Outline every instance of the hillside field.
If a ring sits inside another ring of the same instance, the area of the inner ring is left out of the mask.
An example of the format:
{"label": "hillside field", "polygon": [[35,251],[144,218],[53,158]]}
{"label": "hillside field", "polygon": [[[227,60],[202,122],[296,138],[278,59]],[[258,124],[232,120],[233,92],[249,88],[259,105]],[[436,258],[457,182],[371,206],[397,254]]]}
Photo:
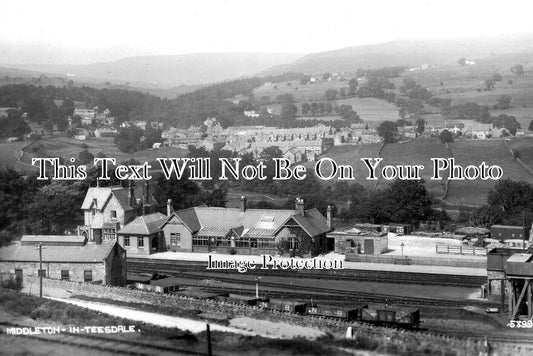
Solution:
{"label": "hillside field", "polygon": [[[440,200],[444,191],[444,181],[429,179],[433,173],[431,158],[448,158],[449,155],[445,147],[439,140],[435,139],[417,139],[404,143],[386,144],[380,155],[383,159],[379,167],[389,164],[394,165],[413,165],[417,164],[425,166],[420,175],[425,181],[426,187],[433,197]],[[504,173],[503,178],[509,178],[516,181],[525,181],[533,184],[533,176],[515,161],[503,141],[495,140],[479,141],[467,140],[450,143],[450,148],[456,160],[456,164],[464,166],[473,165],[479,166],[483,162],[489,165],[497,164],[502,168]],[[376,185],[375,181],[367,180],[368,171],[361,158],[373,158],[378,157],[379,144],[366,145],[346,146],[334,147],[318,158],[327,157],[331,158],[339,164],[346,164],[354,167],[355,179],[347,182],[351,183],[359,183],[372,190]],[[486,204],[487,194],[497,181],[490,180],[484,181],[479,179],[472,181],[451,181],[448,194],[444,202],[450,205],[479,206]],[[525,139],[509,141],[510,146],[518,150],[525,163],[533,167],[533,139]],[[389,181],[380,179],[377,185],[378,190],[384,188]],[[314,162],[308,162],[304,164],[311,172],[314,168]],[[334,184],[338,179],[324,181],[324,184]],[[330,169],[323,170],[329,175]]]}
{"label": "hillside field", "polygon": [[347,87],[348,83],[344,81],[338,81],[332,80],[332,81],[301,85],[299,81],[287,81],[276,83],[276,88],[273,86],[264,86],[264,85],[254,89],[254,97],[258,100],[267,95],[273,101],[279,95],[287,94],[292,94],[295,100],[295,101],[302,102],[317,100],[324,100],[325,92],[329,89],[339,90],[343,87]]}
{"label": "hillside field", "polygon": [[113,142],[113,138],[94,138],[84,141],[77,140],[64,136],[53,136],[47,137],[37,141],[25,143],[24,155],[20,160],[26,164],[31,164],[31,158],[38,156],[40,151],[34,153],[30,151],[32,146],[40,145],[44,148],[47,157],[61,157],[68,159],[72,157],[77,158],[80,152],[84,150],[84,144],[88,146],[86,149],[94,155],[102,151],[107,157],[116,159],[118,163],[131,159],[136,159],[141,163],[154,161],[156,158],[183,157],[187,155],[188,151],[186,150],[174,147],[166,147],[159,149],[139,151],[131,154],[121,152]]}

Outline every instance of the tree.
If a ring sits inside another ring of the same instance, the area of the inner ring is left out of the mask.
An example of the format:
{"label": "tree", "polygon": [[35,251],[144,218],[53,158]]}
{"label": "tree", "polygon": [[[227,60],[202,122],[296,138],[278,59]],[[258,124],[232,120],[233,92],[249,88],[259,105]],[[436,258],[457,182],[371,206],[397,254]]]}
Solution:
{"label": "tree", "polygon": [[301,109],[302,115],[306,115],[310,112],[311,108],[310,104],[308,103],[303,103],[301,107]]}
{"label": "tree", "polygon": [[448,130],[445,129],[440,133],[439,138],[442,143],[451,142],[453,142],[453,137],[452,133]]}
{"label": "tree", "polygon": [[492,76],[492,80],[496,82],[501,81],[502,81],[502,75],[499,73],[497,73]]}
{"label": "tree", "polygon": [[517,75],[523,75],[524,73],[524,68],[522,64],[517,64],[511,68],[511,72]]}
{"label": "tree", "polygon": [[466,65],[466,58],[460,58],[458,61],[459,65],[464,66]]}
{"label": "tree", "polygon": [[330,102],[326,102],[325,107],[325,112],[329,114],[333,112],[333,108]]}
{"label": "tree", "polygon": [[495,81],[491,78],[490,78],[485,81],[485,83],[486,89],[489,90],[493,89],[495,86]]}
{"label": "tree", "polygon": [[348,88],[348,95],[350,95],[352,96],[356,94],[358,86],[358,81],[356,78],[352,78],[348,83],[349,87]]}
{"label": "tree", "polygon": [[508,109],[511,107],[510,105],[512,98],[508,95],[503,95],[499,97],[497,103],[493,108],[496,109]]}
{"label": "tree", "polygon": [[328,100],[336,100],[339,94],[339,92],[337,90],[333,89],[328,89],[325,94],[325,99]]}
{"label": "tree", "polygon": [[396,123],[391,121],[383,121],[377,128],[377,132],[383,139],[385,143],[394,143],[396,140],[396,136],[398,133],[398,128]]}
{"label": "tree", "polygon": [[391,222],[416,224],[422,220],[426,220],[432,214],[431,204],[431,200],[427,191],[424,185],[424,181],[404,180],[397,180],[390,184],[386,191],[387,195],[385,210],[389,212],[389,218]]}
{"label": "tree", "polygon": [[426,123],[424,119],[420,118],[421,119],[417,119],[416,123],[417,127],[417,131],[420,135],[421,134],[425,131],[425,125]]}
{"label": "tree", "polygon": [[326,72],[326,73],[323,74],[322,77],[323,80],[327,80],[331,77],[331,73]]}
{"label": "tree", "polygon": [[82,201],[86,192],[84,182],[75,182],[55,181],[40,188],[35,195],[32,202],[28,207],[28,216],[32,216],[28,221],[29,229],[35,233],[44,234],[64,234],[66,229],[73,228],[82,221],[82,214],[79,208],[80,201]]}
{"label": "tree", "polygon": [[488,194],[487,199],[489,206],[498,208],[507,215],[520,215],[524,211],[529,211],[533,210],[533,186],[526,182],[516,182],[509,179],[503,179],[498,181]]}
{"label": "tree", "polygon": [[89,151],[85,149],[86,150],[81,151],[78,156],[78,160],[79,164],[85,165],[88,164],[93,163],[94,159],[94,157]]}

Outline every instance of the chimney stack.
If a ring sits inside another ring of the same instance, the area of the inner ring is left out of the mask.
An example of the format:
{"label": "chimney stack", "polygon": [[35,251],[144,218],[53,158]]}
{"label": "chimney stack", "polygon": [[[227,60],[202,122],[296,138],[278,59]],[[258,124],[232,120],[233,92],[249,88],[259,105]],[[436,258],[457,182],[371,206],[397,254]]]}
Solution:
{"label": "chimney stack", "polygon": [[240,201],[240,210],[241,212],[245,212],[247,208],[247,198],[245,196],[241,196]]}
{"label": "chimney stack", "polygon": [[305,216],[304,202],[303,198],[298,197],[296,198],[295,207],[295,213],[300,215]]}
{"label": "chimney stack", "polygon": [[169,199],[167,201],[167,217],[171,215],[173,212],[172,201],[173,200]]}
{"label": "chimney stack", "polygon": [[144,200],[145,204],[146,204],[150,203],[150,199],[149,182],[147,181],[145,181],[145,192]]}
{"label": "chimney stack", "polygon": [[129,194],[128,192],[129,203],[131,207],[135,207],[136,205],[136,200],[134,192],[134,185],[133,181],[130,180],[129,183]]}
{"label": "chimney stack", "polygon": [[327,225],[330,230],[331,230],[332,226],[332,206],[330,205],[328,205],[326,215]]}

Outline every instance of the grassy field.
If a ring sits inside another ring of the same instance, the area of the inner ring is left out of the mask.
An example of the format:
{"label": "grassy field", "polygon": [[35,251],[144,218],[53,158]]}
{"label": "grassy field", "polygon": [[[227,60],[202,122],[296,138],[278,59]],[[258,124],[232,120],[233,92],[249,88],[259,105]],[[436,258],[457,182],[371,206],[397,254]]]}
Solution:
{"label": "grassy field", "polygon": [[[526,181],[533,184],[533,177],[522,167],[516,163],[508,150],[502,141],[463,141],[450,143],[450,147],[456,159],[456,163],[465,166],[472,164],[477,166],[485,161],[488,165],[498,165],[502,168],[504,173],[503,178],[509,178],[516,181]],[[486,204],[486,198],[487,194],[497,181],[489,180],[484,181],[480,179],[473,181],[455,181],[450,183],[450,187],[446,202],[455,205],[463,205],[478,206]]]}
{"label": "grassy field", "polygon": [[[435,180],[429,180],[433,173],[431,158],[448,158],[449,154],[443,144],[436,139],[417,139],[404,143],[387,144],[380,153],[384,160],[379,166],[389,165],[413,165],[417,164],[425,166],[420,175],[424,178],[427,190],[436,198],[440,199],[444,191],[443,181]],[[516,181],[525,181],[533,184],[533,176],[515,161],[503,141],[494,140],[490,141],[470,141],[458,141],[450,144],[450,148],[456,160],[456,164],[464,166],[473,165],[479,166],[483,162],[489,165],[498,165],[502,168],[504,173],[503,178],[509,178]],[[365,157],[376,158],[379,148],[379,144],[347,146],[334,147],[320,157],[330,157],[339,164],[346,164],[354,167],[355,179],[348,183],[359,183],[368,188],[375,188],[375,181],[367,180],[368,170],[360,159]],[[445,202],[451,205],[480,206],[486,203],[487,194],[497,181],[479,179],[472,181],[451,181]],[[533,168],[533,139],[511,140],[509,145],[519,151],[524,162]],[[384,188],[390,182],[380,178],[377,189]],[[314,170],[314,162],[308,162],[304,164],[310,172]],[[333,184],[337,182],[336,178],[324,182],[324,184]],[[325,168],[326,175],[331,171]]]}
{"label": "grassy field", "polygon": [[[421,176],[425,181],[427,190],[436,197],[441,197],[444,191],[444,187],[442,181],[430,180],[432,173],[432,163],[431,158],[436,158],[440,157],[447,158],[448,154],[444,145],[438,139],[419,139],[404,143],[386,144],[380,155],[385,159],[380,166],[389,165],[423,165],[424,169],[421,172]],[[384,188],[390,181],[381,178],[377,187]]]}
{"label": "grassy field", "polygon": [[108,157],[116,158],[118,163],[134,158],[140,162],[152,162],[157,158],[182,157],[186,156],[189,151],[174,147],[166,147],[154,150],[143,150],[130,154],[121,152],[113,142],[113,138],[94,138],[84,141],[77,140],[64,136],[53,136],[51,137],[46,137],[38,141],[32,143],[26,142],[25,145],[31,144],[25,151],[22,162],[26,164],[31,164],[31,158],[36,156],[40,153],[31,153],[31,146],[41,145],[44,149],[47,157],[62,157],[68,159],[72,157],[77,158],[80,152],[86,149],[94,155],[101,151]]}
{"label": "grassy field", "polygon": [[385,121],[395,121],[399,119],[398,108],[393,104],[381,99],[371,98],[351,98],[349,99],[336,100],[336,104],[339,106],[343,104],[352,106],[354,111],[355,111],[359,114],[360,118],[369,123],[379,123]]}
{"label": "grassy field", "polygon": [[347,82],[339,81],[321,82],[314,84],[309,84],[301,85],[299,81],[287,81],[276,83],[276,88],[261,86],[254,89],[254,95],[257,100],[264,96],[269,96],[272,101],[279,95],[286,94],[292,94],[295,100],[301,102],[316,100],[324,100],[325,92],[329,89],[333,89],[340,90],[340,88],[349,86]]}
{"label": "grassy field", "polygon": [[[351,181],[347,183],[357,182],[367,187],[373,187],[375,183],[372,181],[366,179],[368,172],[360,158],[372,158],[376,157],[380,146],[380,144],[365,144],[367,145],[341,146],[334,147],[318,158],[328,157],[334,160],[338,165],[351,165],[354,169],[355,180]],[[307,167],[309,172],[314,172],[314,167],[316,162],[307,162],[303,165]],[[337,179],[332,179],[325,182],[325,184],[333,184],[337,182]],[[331,170],[326,166],[324,166],[324,174],[330,174]]]}
{"label": "grassy field", "polygon": [[520,140],[513,140],[509,142],[510,147],[516,152],[517,150],[520,155],[521,160],[531,168],[533,169],[533,138],[525,138]]}

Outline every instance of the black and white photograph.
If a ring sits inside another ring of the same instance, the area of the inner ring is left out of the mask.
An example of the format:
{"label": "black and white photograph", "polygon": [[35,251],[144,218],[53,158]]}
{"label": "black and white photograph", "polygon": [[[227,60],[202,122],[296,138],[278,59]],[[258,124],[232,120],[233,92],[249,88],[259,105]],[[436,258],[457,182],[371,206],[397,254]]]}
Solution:
{"label": "black and white photograph", "polygon": [[517,356],[533,354],[533,48],[533,2],[526,0],[330,0],[201,0],[197,1],[161,0],[0,0],[0,355],[92,355],[379,356],[384,355]]}

